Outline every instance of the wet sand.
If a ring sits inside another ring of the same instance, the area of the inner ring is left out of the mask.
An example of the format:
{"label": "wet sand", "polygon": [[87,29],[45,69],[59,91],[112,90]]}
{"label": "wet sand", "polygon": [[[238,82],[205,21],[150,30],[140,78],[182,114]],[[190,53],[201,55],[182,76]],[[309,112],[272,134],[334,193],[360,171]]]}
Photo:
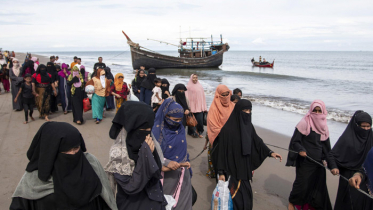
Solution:
{"label": "wet sand", "polygon": [[[23,124],[24,118],[24,111],[16,112],[12,110],[12,98],[11,93],[3,94],[3,92],[0,96],[0,179],[0,209],[8,209],[11,201],[11,197],[17,185],[25,170],[28,161],[26,153],[35,134],[40,127],[45,121],[37,117],[39,113],[36,109],[33,114],[36,120],[25,125]],[[254,209],[265,210],[282,209],[286,209],[287,205],[287,201],[295,176],[295,168],[285,167],[287,152],[274,148],[269,147],[274,151],[280,153],[284,158],[281,163],[275,159],[267,158],[260,168],[255,172],[252,184],[254,199]],[[109,138],[108,134],[115,112],[106,112],[106,117],[98,126],[93,122],[91,110],[84,114],[85,123],[80,126],[72,122],[72,113],[64,115],[59,106],[59,112],[50,116],[50,120],[68,122],[79,129],[86,143],[88,152],[96,156],[104,167],[108,160],[108,153],[113,141]],[[192,180],[192,183],[198,195],[197,201],[193,208],[197,210],[206,210],[210,208],[211,196],[216,185],[214,179],[210,179],[205,176],[207,169],[207,153],[206,151],[191,163],[194,172]],[[267,143],[287,148],[291,137],[280,134],[259,127],[255,127],[259,136]],[[187,137],[188,149],[191,159],[201,152],[205,143],[205,139]],[[327,172],[327,178],[329,193],[333,206],[338,185],[338,179]],[[49,59],[38,55],[40,63],[46,63]],[[17,58],[24,59],[24,54],[17,53]]]}

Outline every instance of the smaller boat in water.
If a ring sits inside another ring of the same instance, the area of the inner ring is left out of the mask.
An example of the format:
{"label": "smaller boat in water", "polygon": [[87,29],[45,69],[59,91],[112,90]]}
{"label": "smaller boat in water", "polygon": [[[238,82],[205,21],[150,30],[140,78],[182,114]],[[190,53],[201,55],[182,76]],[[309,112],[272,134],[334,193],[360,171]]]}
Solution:
{"label": "smaller boat in water", "polygon": [[251,61],[254,67],[264,67],[273,68],[274,64],[274,59],[272,63],[266,62],[267,61],[259,62],[255,61],[254,57],[253,59],[252,57]]}

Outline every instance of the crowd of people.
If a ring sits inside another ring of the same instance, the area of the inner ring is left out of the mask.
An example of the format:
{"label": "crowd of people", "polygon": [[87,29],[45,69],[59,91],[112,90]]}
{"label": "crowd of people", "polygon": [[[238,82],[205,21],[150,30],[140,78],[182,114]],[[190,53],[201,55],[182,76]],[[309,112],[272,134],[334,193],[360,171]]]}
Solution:
{"label": "crowd of people", "polygon": [[[205,149],[208,149],[208,170],[206,175],[218,181],[228,181],[234,209],[253,210],[253,193],[250,182],[255,171],[267,157],[282,160],[282,156],[271,150],[257,133],[252,122],[253,106],[249,100],[242,98],[243,94],[240,89],[231,90],[223,84],[217,86],[213,100],[208,111],[205,93],[197,74],[191,74],[187,84],[175,84],[172,92],[167,78],[158,78],[154,68],[139,68],[130,85],[123,81],[124,76],[121,72],[113,76],[109,67],[99,57],[91,75],[86,71],[79,58],[75,57],[74,62],[69,65],[65,63],[58,64],[52,55],[47,65],[38,63],[37,58],[29,56],[22,65],[13,56],[9,70],[13,100],[13,110],[25,110],[25,124],[32,116],[35,103],[41,117],[46,120],[34,137],[27,154],[29,161],[24,175],[14,192],[10,209],[165,209],[168,204],[174,210],[191,210],[197,195],[192,185],[193,170],[188,151],[187,135],[197,138],[206,138]],[[373,191],[373,152],[372,117],[367,113],[360,110],[353,115],[346,129],[332,149],[331,147],[327,122],[327,108],[322,100],[314,100],[307,113],[296,126],[290,142],[286,166],[295,167],[296,176],[289,197],[288,209],[315,209],[319,210],[332,209],[326,182],[326,169],[318,164],[322,164],[328,168],[332,174],[350,178],[349,183],[341,177],[334,209],[373,209],[373,200],[355,189],[360,189],[368,193]],[[93,155],[87,152],[83,137],[75,127],[66,122],[50,122],[49,115],[57,110],[60,103],[65,114],[72,111],[75,124],[83,124],[83,101],[89,98],[92,105],[92,117],[97,124],[103,120],[105,110],[117,110],[108,136],[115,141],[109,150],[109,162],[103,167]],[[126,100],[131,90],[138,101]],[[189,121],[194,118],[198,125],[190,126]]]}

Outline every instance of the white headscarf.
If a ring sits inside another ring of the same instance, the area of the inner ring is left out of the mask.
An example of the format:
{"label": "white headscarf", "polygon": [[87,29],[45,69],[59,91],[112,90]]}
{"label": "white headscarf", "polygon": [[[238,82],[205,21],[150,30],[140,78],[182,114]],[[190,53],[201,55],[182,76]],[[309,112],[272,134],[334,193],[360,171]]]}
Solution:
{"label": "white headscarf", "polygon": [[[107,87],[106,86],[105,75],[101,75],[100,76],[100,80],[103,88]],[[101,74],[101,72],[103,72],[105,73],[105,71],[102,71],[99,73]]]}
{"label": "white headscarf", "polygon": [[18,61],[18,63],[17,64],[13,64],[13,71],[14,75],[18,77],[20,72],[21,64],[20,66],[18,59],[14,58],[13,57],[12,62],[17,61]]}

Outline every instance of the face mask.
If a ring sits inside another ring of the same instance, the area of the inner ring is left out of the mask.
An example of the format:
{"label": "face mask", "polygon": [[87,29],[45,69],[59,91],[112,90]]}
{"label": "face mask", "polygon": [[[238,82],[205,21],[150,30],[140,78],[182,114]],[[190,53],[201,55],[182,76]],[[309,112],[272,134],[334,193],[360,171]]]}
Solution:
{"label": "face mask", "polygon": [[251,113],[242,112],[241,110],[241,118],[244,124],[246,125],[251,122]]}
{"label": "face mask", "polygon": [[13,63],[13,66],[17,68],[21,65],[18,63]]}
{"label": "face mask", "polygon": [[150,132],[152,131],[141,130],[137,130],[136,133],[136,138],[140,140],[145,140],[146,136],[152,133]]}
{"label": "face mask", "polygon": [[45,70],[47,69],[41,69],[40,72],[40,74],[45,75],[47,71]]}
{"label": "face mask", "polygon": [[228,104],[230,101],[230,95],[226,96],[222,96],[220,95],[219,97],[222,104],[224,106],[228,105]]}
{"label": "face mask", "polygon": [[172,130],[177,130],[181,125],[182,121],[178,122],[175,121],[170,119],[171,118],[166,117],[165,120],[166,125]]}
{"label": "face mask", "polygon": [[100,78],[101,79],[105,79],[105,75],[101,75]]}
{"label": "face mask", "polygon": [[369,135],[372,129],[366,130],[362,128],[356,123],[356,126],[355,131],[357,134],[359,136],[364,139],[368,138]]}

